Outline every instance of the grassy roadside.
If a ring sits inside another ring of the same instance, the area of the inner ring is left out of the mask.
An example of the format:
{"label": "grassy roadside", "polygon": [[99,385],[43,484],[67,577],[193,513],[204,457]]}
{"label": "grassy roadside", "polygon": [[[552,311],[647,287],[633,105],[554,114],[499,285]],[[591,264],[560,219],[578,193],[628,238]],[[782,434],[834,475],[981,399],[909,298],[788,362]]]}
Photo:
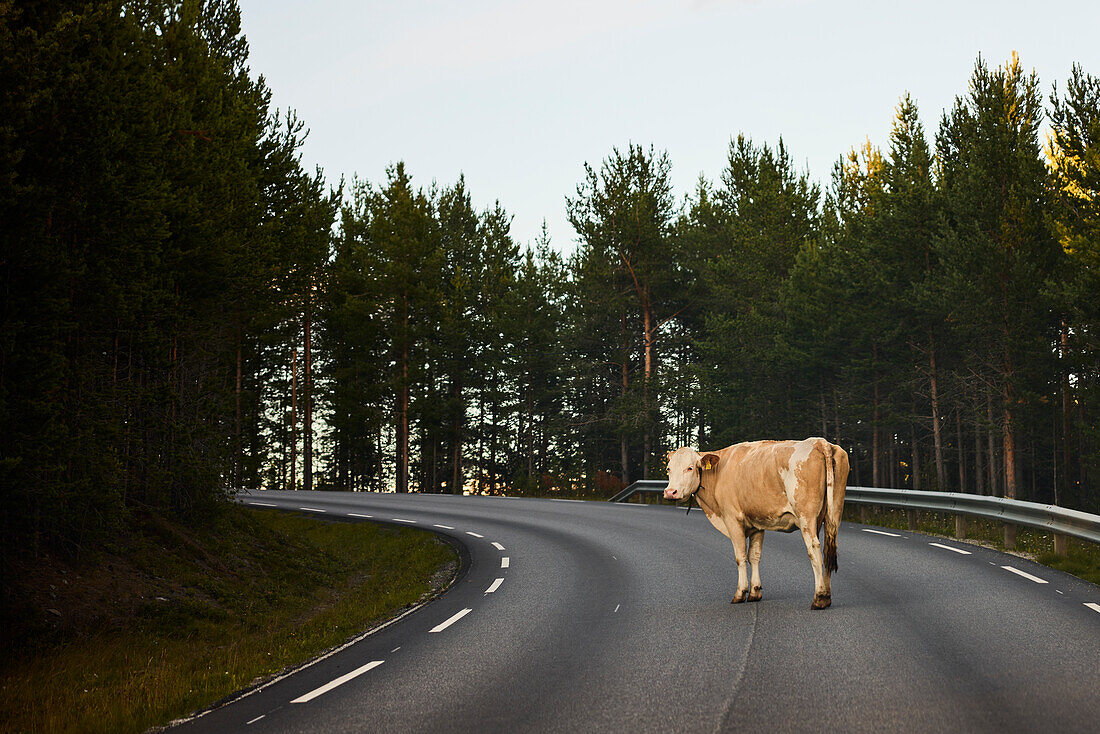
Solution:
{"label": "grassy roadside", "polygon": [[273,511],[256,511],[233,506],[203,529],[182,528],[157,517],[138,518],[126,539],[79,566],[40,558],[33,568],[14,569],[22,587],[6,591],[5,658],[0,665],[0,731],[138,732],[192,712],[337,644],[433,592],[452,578],[458,562],[454,550],[431,534],[420,530],[324,521]]}
{"label": "grassy roadside", "polygon": [[[1100,586],[1100,545],[1073,538],[1068,538],[1068,555],[1064,559],[1053,552],[1053,539],[1049,532],[1018,526],[1016,547],[1015,551],[1007,551],[1047,566],[1073,575]],[[997,522],[971,517],[967,519],[967,539],[957,542],[967,542],[1004,551],[1003,525]],[[918,518],[918,531],[925,534],[940,536],[954,540],[955,515],[920,511]],[[867,524],[908,531],[907,513],[902,510],[867,506]],[[845,506],[844,520],[860,523],[860,505],[850,503]]]}

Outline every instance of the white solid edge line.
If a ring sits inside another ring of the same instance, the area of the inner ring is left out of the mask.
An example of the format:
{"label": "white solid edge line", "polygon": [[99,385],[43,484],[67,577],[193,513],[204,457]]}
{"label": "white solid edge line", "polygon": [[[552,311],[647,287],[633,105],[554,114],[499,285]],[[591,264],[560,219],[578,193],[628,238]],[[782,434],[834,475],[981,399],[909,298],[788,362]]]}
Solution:
{"label": "white solid edge line", "polygon": [[444,525],[440,524],[434,524],[433,527],[444,529],[452,530],[455,529],[451,526]]}
{"label": "white solid edge line", "polygon": [[1002,568],[1022,577],[1037,583],[1044,584],[1048,584],[1047,580],[1035,576],[1014,567],[1006,565],[1001,565]]}
{"label": "white solid edge line", "polygon": [[266,716],[266,714],[262,714],[247,722],[246,721],[246,725],[250,725],[262,719]]}
{"label": "white solid edge line", "polygon": [[437,633],[444,630],[459,620],[472,611],[472,608],[465,608],[451,617],[430,630],[428,631],[431,633]]}
{"label": "white solid edge line", "polygon": [[502,578],[498,578],[486,589],[485,594],[493,593],[499,588],[502,583],[504,579]]}
{"label": "white solid edge line", "polygon": [[1100,604],[1095,603],[1091,602],[1085,602],[1084,605],[1089,608],[1096,612],[1100,613]]}
{"label": "white solid edge line", "polygon": [[415,520],[406,519],[400,518],[392,518],[392,521],[406,523],[415,524],[418,522]]}
{"label": "white solid edge line", "polygon": [[506,556],[501,559],[501,568],[508,568],[509,566],[510,561],[509,557]]}
{"label": "white solid edge line", "polygon": [[959,554],[968,555],[973,554],[969,551],[933,542],[930,542],[929,545],[939,548],[951,551]]}
{"label": "white solid edge line", "polygon": [[346,514],[351,517],[365,518],[369,519],[373,517],[370,515],[354,513],[350,512]]}
{"label": "white solid edge line", "polygon": [[584,502],[580,500],[567,499],[557,498],[551,498],[551,501],[560,502]]}
{"label": "white solid edge line", "polygon": [[319,513],[325,513],[327,510],[317,508],[305,507],[299,507],[300,510]]}
{"label": "white solid edge line", "polygon": [[321,695],[383,664],[384,660],[374,660],[333,680],[328,683],[293,700],[289,703],[295,704],[308,702]]}
{"label": "white solid edge line", "polygon": [[277,504],[250,501],[246,504],[257,506],[272,507],[277,507]]}
{"label": "white solid edge line", "polygon": [[867,528],[863,528],[861,531],[876,534],[892,537],[902,537],[898,534],[882,531]]}
{"label": "white solid edge line", "polygon": [[491,543],[495,548],[502,551],[506,548],[498,542],[493,542]]}
{"label": "white solid edge line", "polygon": [[218,705],[207,708],[188,716],[171,721],[168,726],[177,726],[198,719],[213,711],[241,700],[266,689],[354,645],[372,635],[394,624],[422,608],[424,604],[417,604],[395,617],[357,636],[313,659],[240,694],[223,701]]}
{"label": "white solid edge line", "polygon": [[470,531],[466,531],[466,534],[477,538],[483,538],[484,536]]}

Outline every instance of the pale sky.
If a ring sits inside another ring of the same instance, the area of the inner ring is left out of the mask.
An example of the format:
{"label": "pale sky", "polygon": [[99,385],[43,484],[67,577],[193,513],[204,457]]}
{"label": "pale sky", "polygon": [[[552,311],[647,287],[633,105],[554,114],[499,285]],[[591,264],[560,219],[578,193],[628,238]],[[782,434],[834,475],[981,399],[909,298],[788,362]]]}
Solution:
{"label": "pale sky", "polygon": [[758,144],[784,139],[794,160],[825,188],[837,157],[868,139],[885,150],[897,101],[907,90],[915,97],[931,144],[942,112],[965,90],[978,53],[992,66],[1001,64],[1016,50],[1025,69],[1037,71],[1045,99],[1056,80],[1062,89],[1074,62],[1100,77],[1100,3],[1096,1],[940,0],[905,2],[846,0],[572,0],[395,0],[391,2],[341,0],[241,0],[243,28],[251,46],[250,67],[265,77],[277,108],[294,108],[312,131],[302,153],[307,169],[320,164],[331,184],[355,174],[374,183],[383,181],[387,165],[404,159],[416,186],[448,185],[463,172],[476,207],[483,208],[498,200],[514,217],[512,235],[521,245],[533,242],[545,217],[556,249],[572,251],[576,236],[565,215],[565,196],[574,194],[586,161],[596,166],[615,148],[633,142],[669,151],[678,198],[692,190],[700,174],[716,181],[725,165],[730,139],[742,131]]}

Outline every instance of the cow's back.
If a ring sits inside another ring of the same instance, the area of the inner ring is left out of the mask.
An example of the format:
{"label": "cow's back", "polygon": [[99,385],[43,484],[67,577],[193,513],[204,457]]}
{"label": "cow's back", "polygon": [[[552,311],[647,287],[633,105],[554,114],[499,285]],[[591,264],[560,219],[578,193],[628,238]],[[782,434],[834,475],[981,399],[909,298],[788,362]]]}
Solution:
{"label": "cow's back", "polygon": [[799,440],[764,440],[736,444],[718,452],[722,459],[716,485],[719,514],[737,520],[750,527],[767,530],[794,531],[798,526],[798,517],[803,516],[820,521],[824,511],[825,462],[815,458],[818,439]]}

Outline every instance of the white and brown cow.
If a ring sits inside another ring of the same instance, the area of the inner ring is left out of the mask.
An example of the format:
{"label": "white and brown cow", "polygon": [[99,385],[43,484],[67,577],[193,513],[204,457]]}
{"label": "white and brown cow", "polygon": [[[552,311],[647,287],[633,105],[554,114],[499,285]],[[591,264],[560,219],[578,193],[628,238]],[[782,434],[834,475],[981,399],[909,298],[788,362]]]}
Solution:
{"label": "white and brown cow", "polygon": [[[759,567],[764,531],[801,532],[814,571],[815,589],[811,609],[824,609],[831,604],[830,572],[837,570],[836,538],[842,513],[849,466],[847,452],[822,438],[809,438],[801,441],[758,441],[735,444],[717,451],[701,453],[685,446],[670,453],[668,459],[669,483],[664,493],[665,499],[682,500],[693,494],[713,526],[733,541],[739,582],[732,603],[761,600],[762,594]],[[823,523],[825,528],[823,544],[817,537]],[[751,590],[746,568],[751,563]]]}

